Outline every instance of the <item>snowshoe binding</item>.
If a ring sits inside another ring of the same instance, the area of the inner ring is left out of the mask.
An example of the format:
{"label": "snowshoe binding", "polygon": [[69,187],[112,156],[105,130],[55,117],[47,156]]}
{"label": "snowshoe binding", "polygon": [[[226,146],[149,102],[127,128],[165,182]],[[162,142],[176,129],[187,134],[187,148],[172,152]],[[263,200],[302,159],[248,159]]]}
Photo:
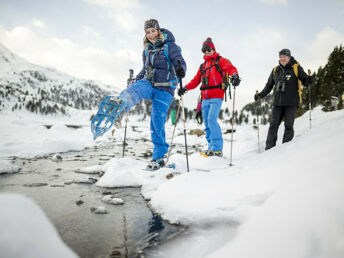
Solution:
{"label": "snowshoe binding", "polygon": [[217,156],[218,157],[223,157],[223,153],[222,151],[218,151],[206,150],[206,151],[202,153],[202,151],[200,154],[205,157]]}
{"label": "snowshoe binding", "polygon": [[101,101],[99,109],[97,113],[94,117],[91,122],[91,132],[92,130],[94,141],[98,137],[102,135],[106,132],[115,124],[119,124],[127,105],[127,100],[124,98],[111,96],[107,96]]}
{"label": "snowshoe binding", "polygon": [[165,161],[162,159],[158,159],[156,160],[152,160],[147,166],[145,170],[150,171],[154,171],[159,169],[163,167],[165,167]]}

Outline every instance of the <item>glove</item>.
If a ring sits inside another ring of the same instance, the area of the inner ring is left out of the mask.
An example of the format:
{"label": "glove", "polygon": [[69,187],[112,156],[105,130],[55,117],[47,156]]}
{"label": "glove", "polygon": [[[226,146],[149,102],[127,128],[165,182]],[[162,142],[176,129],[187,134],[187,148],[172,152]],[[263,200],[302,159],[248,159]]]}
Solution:
{"label": "glove", "polygon": [[180,97],[186,93],[187,89],[188,88],[183,87],[183,88],[178,89],[178,94]]}
{"label": "glove", "polygon": [[185,76],[185,72],[183,68],[182,67],[178,67],[176,71],[176,73],[177,77],[182,78],[186,77]]}
{"label": "glove", "polygon": [[254,100],[256,101],[260,100],[260,95],[256,93],[254,96]]}
{"label": "glove", "polygon": [[240,79],[238,75],[237,74],[233,74],[231,78],[231,82],[235,87],[239,85],[241,80]]}

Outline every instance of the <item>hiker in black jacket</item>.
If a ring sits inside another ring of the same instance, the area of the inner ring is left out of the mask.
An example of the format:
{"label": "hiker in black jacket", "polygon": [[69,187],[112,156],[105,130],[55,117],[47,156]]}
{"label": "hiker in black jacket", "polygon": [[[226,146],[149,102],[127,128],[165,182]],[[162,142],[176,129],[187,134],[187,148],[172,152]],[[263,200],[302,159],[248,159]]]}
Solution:
{"label": "hiker in black jacket", "polygon": [[294,135],[294,131],[293,127],[296,111],[300,104],[302,90],[301,83],[307,87],[311,84],[312,80],[310,76],[308,76],[296,60],[292,57],[289,49],[282,49],[279,53],[279,65],[274,68],[271,73],[264,89],[260,93],[256,93],[254,97],[255,101],[257,101],[261,98],[263,98],[270,93],[274,87],[274,96],[272,114],[270,125],[266,142],[266,151],[276,145],[278,129],[284,117],[285,120],[285,129],[282,143],[291,141]]}

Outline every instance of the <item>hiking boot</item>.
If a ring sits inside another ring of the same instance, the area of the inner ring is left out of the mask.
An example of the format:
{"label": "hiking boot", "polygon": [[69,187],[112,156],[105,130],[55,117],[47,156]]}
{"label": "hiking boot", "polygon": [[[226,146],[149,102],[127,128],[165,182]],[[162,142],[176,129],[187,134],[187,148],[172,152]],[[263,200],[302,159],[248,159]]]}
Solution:
{"label": "hiking boot", "polygon": [[163,159],[156,159],[158,160],[153,160],[148,164],[146,169],[149,170],[153,170],[151,171],[157,170],[165,166],[165,163]]}
{"label": "hiking boot", "polygon": [[219,157],[223,157],[223,152],[221,151],[214,151],[213,153],[214,155]]}
{"label": "hiking boot", "polygon": [[207,156],[213,156],[214,155],[213,151],[208,149],[209,150],[207,150],[203,153]]}

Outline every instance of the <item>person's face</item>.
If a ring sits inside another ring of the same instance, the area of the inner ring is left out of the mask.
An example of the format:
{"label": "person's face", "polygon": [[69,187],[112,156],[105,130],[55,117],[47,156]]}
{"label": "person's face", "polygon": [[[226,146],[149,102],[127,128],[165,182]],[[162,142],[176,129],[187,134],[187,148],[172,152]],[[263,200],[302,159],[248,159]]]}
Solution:
{"label": "person's face", "polygon": [[281,64],[284,66],[290,61],[290,57],[283,55],[282,54],[279,58]]}
{"label": "person's face", "polygon": [[206,56],[210,56],[214,54],[215,52],[216,51],[212,49],[209,51],[207,51],[203,54]]}
{"label": "person's face", "polygon": [[202,48],[202,52],[203,52],[205,56],[210,56],[214,54],[215,50],[213,49],[209,46],[205,44],[204,44]]}
{"label": "person's face", "polygon": [[149,41],[154,45],[158,39],[159,33],[159,31],[154,28],[149,28],[147,29],[146,30],[146,36]]}

